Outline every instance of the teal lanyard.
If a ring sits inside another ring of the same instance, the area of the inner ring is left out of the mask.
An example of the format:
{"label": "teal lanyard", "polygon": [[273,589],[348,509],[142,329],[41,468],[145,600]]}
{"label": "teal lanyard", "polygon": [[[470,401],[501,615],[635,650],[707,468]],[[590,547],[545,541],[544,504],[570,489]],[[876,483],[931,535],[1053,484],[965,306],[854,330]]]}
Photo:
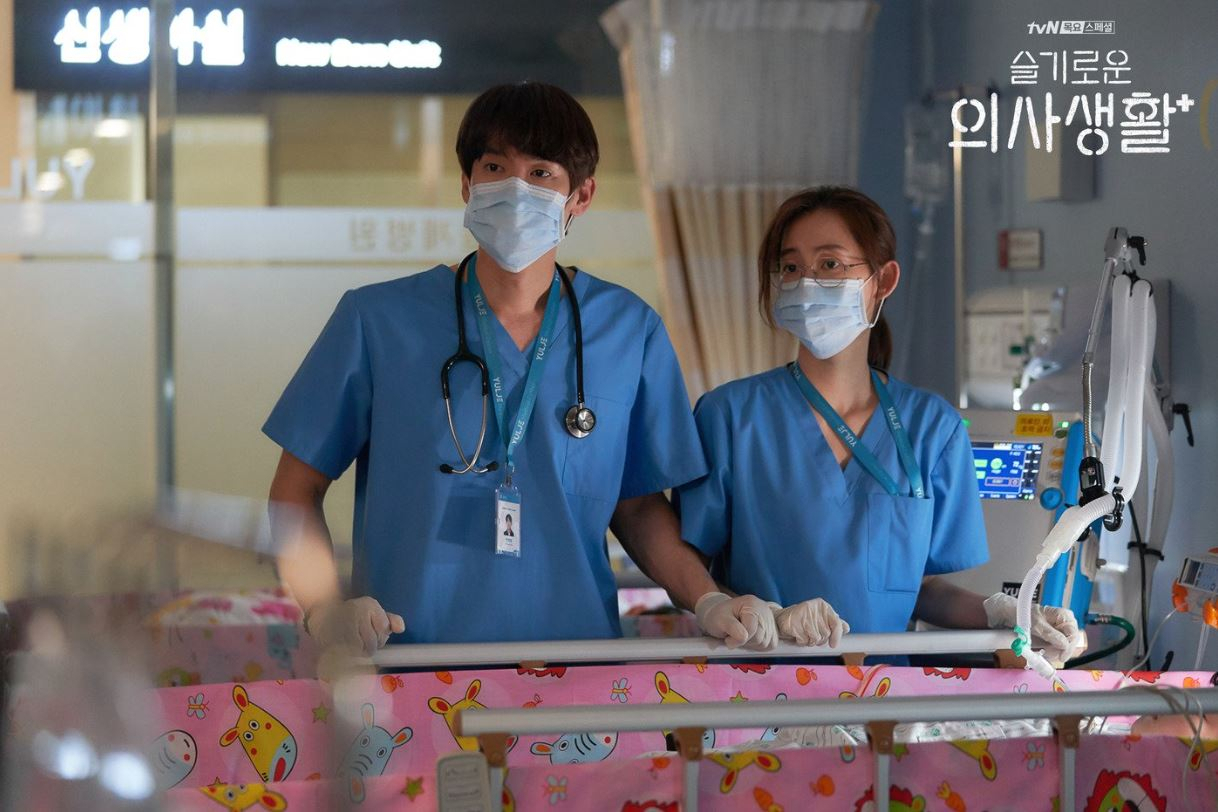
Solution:
{"label": "teal lanyard", "polygon": [[[818,412],[852,452],[854,457],[881,485],[889,494],[895,496],[899,493],[896,482],[832,407],[803,374],[797,363],[791,363],[788,368],[804,398]],[[896,445],[899,457],[915,498],[925,498],[924,484],[908,435],[887,389],[879,375],[872,369],[871,376],[883,412]]]}
{"label": "teal lanyard", "polygon": [[539,334],[535,341],[521,401],[510,435],[507,430],[506,403],[506,387],[503,380],[501,360],[490,320],[490,312],[483,292],[476,276],[476,256],[469,265],[466,283],[471,293],[491,384],[491,390],[497,424],[506,447],[506,470],[509,483],[514,470],[514,452],[523,438],[535,405],[558,313],[561,294],[560,281],[556,268],[545,309]]}

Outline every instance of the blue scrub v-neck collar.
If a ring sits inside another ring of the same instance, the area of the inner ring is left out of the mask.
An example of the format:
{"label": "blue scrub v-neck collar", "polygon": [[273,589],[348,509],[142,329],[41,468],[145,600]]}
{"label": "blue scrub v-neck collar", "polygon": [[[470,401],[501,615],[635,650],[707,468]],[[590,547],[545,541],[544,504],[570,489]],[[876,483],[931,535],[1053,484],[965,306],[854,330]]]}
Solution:
{"label": "blue scrub v-neck collar", "polygon": [[[827,473],[823,480],[832,490],[832,495],[839,503],[843,503],[860,491],[860,481],[871,476],[852,454],[844,469],[840,466],[816,419],[816,414],[790,378],[785,367],[779,367],[787,396],[799,411],[803,433],[811,438],[810,443],[813,457],[809,462]],[[887,429],[878,405],[858,439],[882,464],[886,461],[882,450],[886,437],[891,444],[891,434]],[[888,384],[895,402],[901,396],[892,388],[893,379],[889,375]]]}
{"label": "blue scrub v-neck collar", "polygon": [[[516,376],[523,377],[527,372],[535,340],[530,342],[522,351],[517,345],[492,309],[490,323],[497,343],[502,364]],[[465,294],[463,304],[465,312],[467,338],[472,342],[478,341],[476,352],[482,353],[481,343],[476,324],[476,315],[471,296]],[[552,340],[557,344],[566,331],[571,321],[571,302],[563,301],[558,313]],[[586,272],[580,271],[571,278],[573,290],[577,299],[582,302],[588,281]],[[565,294],[565,285],[559,285]],[[451,287],[452,282],[451,277],[447,281]]]}

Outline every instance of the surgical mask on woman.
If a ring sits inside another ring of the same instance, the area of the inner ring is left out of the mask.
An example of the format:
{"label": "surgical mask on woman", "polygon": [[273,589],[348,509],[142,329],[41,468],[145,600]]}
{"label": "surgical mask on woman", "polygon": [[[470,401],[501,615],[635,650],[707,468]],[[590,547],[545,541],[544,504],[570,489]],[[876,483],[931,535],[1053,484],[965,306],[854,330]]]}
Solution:
{"label": "surgical mask on woman", "polygon": [[502,180],[471,185],[463,223],[483,249],[504,269],[512,273],[518,273],[556,246],[566,234],[563,219],[566,202],[570,199],[559,192],[528,183],[516,176]]}
{"label": "surgical mask on woman", "polygon": [[881,301],[874,320],[867,320],[864,288],[876,274],[863,279],[849,279],[834,287],[826,287],[809,278],[801,278],[792,287],[781,290],[773,306],[773,315],[778,326],[792,333],[816,358],[824,360],[837,354],[851,344],[863,331],[874,326],[878,321],[883,302]]}

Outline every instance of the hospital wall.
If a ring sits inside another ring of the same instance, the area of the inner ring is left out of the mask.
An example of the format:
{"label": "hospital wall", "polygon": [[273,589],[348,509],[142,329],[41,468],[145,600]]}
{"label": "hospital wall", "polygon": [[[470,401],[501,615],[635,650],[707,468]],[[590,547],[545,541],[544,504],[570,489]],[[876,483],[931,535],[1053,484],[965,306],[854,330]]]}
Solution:
{"label": "hospital wall", "polygon": [[[907,281],[911,279],[914,254],[915,222],[904,188],[904,116],[906,105],[917,101],[929,80],[925,57],[924,35],[930,31],[930,22],[925,13],[927,0],[912,2],[887,2],[882,4],[873,28],[863,101],[857,186],[880,204],[891,220],[897,240],[897,257]],[[924,357],[915,346],[903,340],[894,344],[892,373],[945,392],[951,385],[950,370],[942,387],[936,386],[939,370],[932,364],[919,363]],[[915,335],[912,322],[917,318],[913,285],[901,284],[883,312],[896,337]],[[931,323],[950,325],[950,310],[945,318]]]}
{"label": "hospital wall", "polygon": [[[1218,321],[1218,265],[1212,240],[1218,216],[1218,145],[1208,149],[1201,139],[1201,104],[1172,122],[1170,154],[1121,155],[1118,132],[1111,132],[1113,146],[1097,162],[1097,195],[1090,202],[1028,202],[1024,193],[1025,154],[1019,145],[1012,151],[968,150],[964,160],[967,292],[1001,286],[1080,284],[1089,297],[1098,281],[1106,227],[1121,225],[1149,240],[1147,277],[1172,282],[1171,342],[1172,392],[1176,401],[1191,404],[1197,447],[1188,447],[1180,421],[1171,435],[1176,461],[1176,499],[1165,559],[1156,574],[1150,627],[1169,610],[1170,583],[1179,573],[1182,554],[1202,552],[1217,545],[1208,510],[1218,485],[1218,369],[1211,329]],[[996,81],[1009,89],[1009,63],[1022,50],[1105,47],[1104,38],[1029,37],[1027,23],[1065,18],[1116,21],[1118,47],[1129,50],[1133,90],[1176,96],[1185,92],[1200,103],[1208,83],[1218,80],[1218,5],[1206,0],[1159,4],[1127,0],[1063,3],[1040,0],[1015,4],[993,0],[931,0],[934,22],[934,77],[938,88]],[[1007,272],[997,269],[997,230],[1011,227],[1040,228],[1044,234],[1044,271]],[[1152,664],[1160,667],[1167,650],[1174,650],[1176,667],[1192,666],[1200,627],[1189,619],[1175,618],[1156,644]],[[935,289],[950,309],[950,212],[938,239]],[[922,328],[920,338],[926,352],[913,378],[931,386],[944,379],[930,346],[942,346],[938,329]],[[1218,666],[1218,653],[1211,646],[1203,668]],[[1077,90],[1055,87],[1055,105]],[[1211,110],[1208,127],[1218,131],[1218,115]],[[1043,98],[1044,86],[1032,96]]]}

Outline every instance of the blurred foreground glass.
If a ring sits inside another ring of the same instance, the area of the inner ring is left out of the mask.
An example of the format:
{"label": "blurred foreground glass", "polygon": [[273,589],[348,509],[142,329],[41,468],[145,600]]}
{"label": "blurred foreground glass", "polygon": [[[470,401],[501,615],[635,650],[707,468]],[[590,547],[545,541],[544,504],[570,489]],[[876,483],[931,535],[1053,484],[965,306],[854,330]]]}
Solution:
{"label": "blurred foreground glass", "polygon": [[[202,747],[215,748],[215,741],[195,741],[180,713],[237,715],[239,709],[213,687],[194,693],[193,688],[222,684],[235,698],[238,688],[226,683],[249,683],[260,697],[281,689],[284,679],[314,680],[320,658],[300,626],[300,608],[282,589],[173,591],[171,575],[151,568],[158,547],[172,547],[172,560],[189,548],[197,558],[226,549],[253,562],[273,556],[308,602],[338,598],[338,574],[326,539],[311,534],[310,525],[294,507],[220,495],[176,490],[158,509],[74,524],[76,530],[31,526],[25,530],[30,562],[58,562],[54,567],[31,566],[25,574],[29,595],[0,607],[0,808],[72,810],[173,808],[165,791],[207,787],[213,776],[195,776],[187,782]],[[360,705],[338,709],[338,723],[324,735],[322,762],[338,763],[329,750],[347,745],[364,724]],[[355,662],[345,651],[330,652],[326,668],[332,676],[348,673]],[[172,692],[181,686],[193,686],[183,708]],[[326,808],[344,808],[345,799]]]}

